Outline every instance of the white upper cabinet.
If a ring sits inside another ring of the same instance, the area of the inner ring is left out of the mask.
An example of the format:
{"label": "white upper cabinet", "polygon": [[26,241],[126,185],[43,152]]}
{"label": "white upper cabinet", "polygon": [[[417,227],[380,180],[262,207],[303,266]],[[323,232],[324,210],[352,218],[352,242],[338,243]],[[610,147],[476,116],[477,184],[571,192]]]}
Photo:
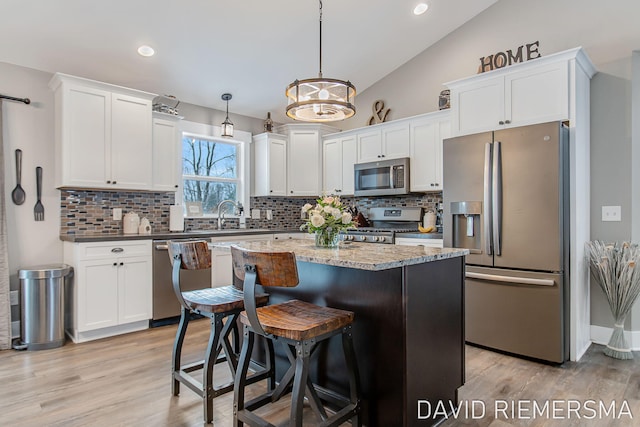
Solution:
{"label": "white upper cabinet", "polygon": [[442,155],[442,141],[451,135],[450,113],[447,109],[439,112],[432,113],[413,118],[410,122],[410,143],[411,147],[410,164],[410,190],[415,192],[443,191],[442,175],[443,160]]}
{"label": "white upper cabinet", "polygon": [[253,172],[253,196],[287,196],[287,136],[273,133],[263,133],[253,137],[252,154],[254,167]]}
{"label": "white upper cabinet", "polygon": [[158,191],[176,191],[179,186],[179,161],[181,157],[178,124],[179,117],[156,117],[162,113],[153,113],[152,133],[153,137],[153,190]]}
{"label": "white upper cabinet", "polygon": [[570,96],[569,89],[571,78],[571,60],[575,58],[577,50],[573,50],[523,63],[444,84],[451,89],[452,135],[461,135],[503,128],[514,127],[557,120],[568,120],[571,115],[569,103]]}
{"label": "white upper cabinet", "polygon": [[353,166],[356,162],[357,156],[356,135],[350,135],[343,137],[336,137],[324,140],[323,145],[323,191],[340,195],[354,195],[354,170]]}
{"label": "white upper cabinet", "polygon": [[151,114],[152,100],[155,95],[148,93],[57,73],[48,84],[55,94],[56,187],[78,188],[152,190],[152,118]]}
{"label": "white upper cabinet", "polygon": [[152,129],[151,100],[114,93],[112,93],[111,114],[111,179],[113,187],[121,189],[152,189]]}
{"label": "white upper cabinet", "polygon": [[317,196],[321,190],[321,142],[318,130],[290,130],[289,134],[287,183],[288,190],[287,194],[291,196]]}
{"label": "white upper cabinet", "polygon": [[287,153],[286,170],[287,176],[286,181],[287,185],[286,196],[310,196],[315,197],[321,194],[323,182],[322,171],[322,138],[326,133],[338,131],[337,129],[325,125],[311,124],[289,124],[278,127],[277,131],[287,136]]}
{"label": "white upper cabinet", "polygon": [[406,120],[399,123],[390,122],[377,125],[372,129],[363,129],[357,133],[357,149],[358,155],[357,162],[362,163],[397,158],[408,157],[410,152],[409,141],[409,124]]}

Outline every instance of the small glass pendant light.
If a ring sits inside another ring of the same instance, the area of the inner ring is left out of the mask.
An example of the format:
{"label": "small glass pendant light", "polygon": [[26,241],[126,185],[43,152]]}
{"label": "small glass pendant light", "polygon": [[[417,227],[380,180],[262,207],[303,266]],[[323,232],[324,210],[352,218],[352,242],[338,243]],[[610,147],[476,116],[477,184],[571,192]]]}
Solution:
{"label": "small glass pendant light", "polygon": [[232,94],[226,93],[221,96],[222,100],[226,101],[227,105],[226,106],[226,117],[224,121],[221,126],[222,128],[221,136],[226,137],[233,137],[233,123],[229,120],[228,111],[228,103],[231,98],[232,98]]}

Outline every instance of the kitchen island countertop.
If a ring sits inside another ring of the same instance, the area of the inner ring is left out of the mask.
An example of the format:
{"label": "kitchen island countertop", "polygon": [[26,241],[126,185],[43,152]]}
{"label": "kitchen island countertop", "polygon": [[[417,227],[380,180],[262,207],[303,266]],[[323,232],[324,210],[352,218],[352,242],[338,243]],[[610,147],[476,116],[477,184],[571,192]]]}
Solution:
{"label": "kitchen island countertop", "polygon": [[294,252],[298,261],[364,270],[376,271],[430,262],[446,259],[465,256],[469,254],[468,249],[442,248],[432,248],[420,246],[409,246],[369,243],[341,242],[338,249],[317,248],[312,240],[302,239],[292,239],[277,241],[221,242],[211,244],[213,250],[217,247],[225,248],[232,244],[246,249],[260,251],[289,251]]}

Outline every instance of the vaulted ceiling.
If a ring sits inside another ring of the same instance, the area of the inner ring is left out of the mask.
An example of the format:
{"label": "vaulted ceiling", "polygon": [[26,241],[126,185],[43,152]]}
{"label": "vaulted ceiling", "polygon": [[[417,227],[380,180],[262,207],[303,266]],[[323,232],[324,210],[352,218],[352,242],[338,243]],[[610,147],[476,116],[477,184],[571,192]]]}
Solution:
{"label": "vaulted ceiling", "polygon": [[[229,109],[234,113],[263,119],[269,110],[277,121],[284,121],[285,87],[294,80],[316,77],[319,69],[319,0],[278,0],[269,2],[261,0],[137,0],[133,1],[39,0],[1,0],[2,24],[0,28],[0,61],[50,72],[61,72],[160,94],[170,94],[185,102],[224,110],[225,104],[220,97],[225,91],[233,94]],[[498,0],[426,0],[430,7],[424,15],[416,16],[412,12],[419,0],[323,0],[323,73],[325,77],[350,80],[361,92],[496,2]],[[151,57],[138,56],[137,48],[144,44],[152,46],[157,54]]]}

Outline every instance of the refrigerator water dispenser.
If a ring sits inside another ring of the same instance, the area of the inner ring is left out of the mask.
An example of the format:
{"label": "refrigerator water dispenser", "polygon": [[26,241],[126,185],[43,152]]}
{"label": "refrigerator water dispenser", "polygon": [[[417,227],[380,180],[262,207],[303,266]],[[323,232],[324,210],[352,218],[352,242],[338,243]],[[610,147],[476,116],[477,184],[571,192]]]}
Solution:
{"label": "refrigerator water dispenser", "polygon": [[481,226],[482,202],[478,201],[464,201],[460,202],[450,202],[450,210],[452,217],[452,239],[453,247],[470,249],[470,253],[482,253]]}

